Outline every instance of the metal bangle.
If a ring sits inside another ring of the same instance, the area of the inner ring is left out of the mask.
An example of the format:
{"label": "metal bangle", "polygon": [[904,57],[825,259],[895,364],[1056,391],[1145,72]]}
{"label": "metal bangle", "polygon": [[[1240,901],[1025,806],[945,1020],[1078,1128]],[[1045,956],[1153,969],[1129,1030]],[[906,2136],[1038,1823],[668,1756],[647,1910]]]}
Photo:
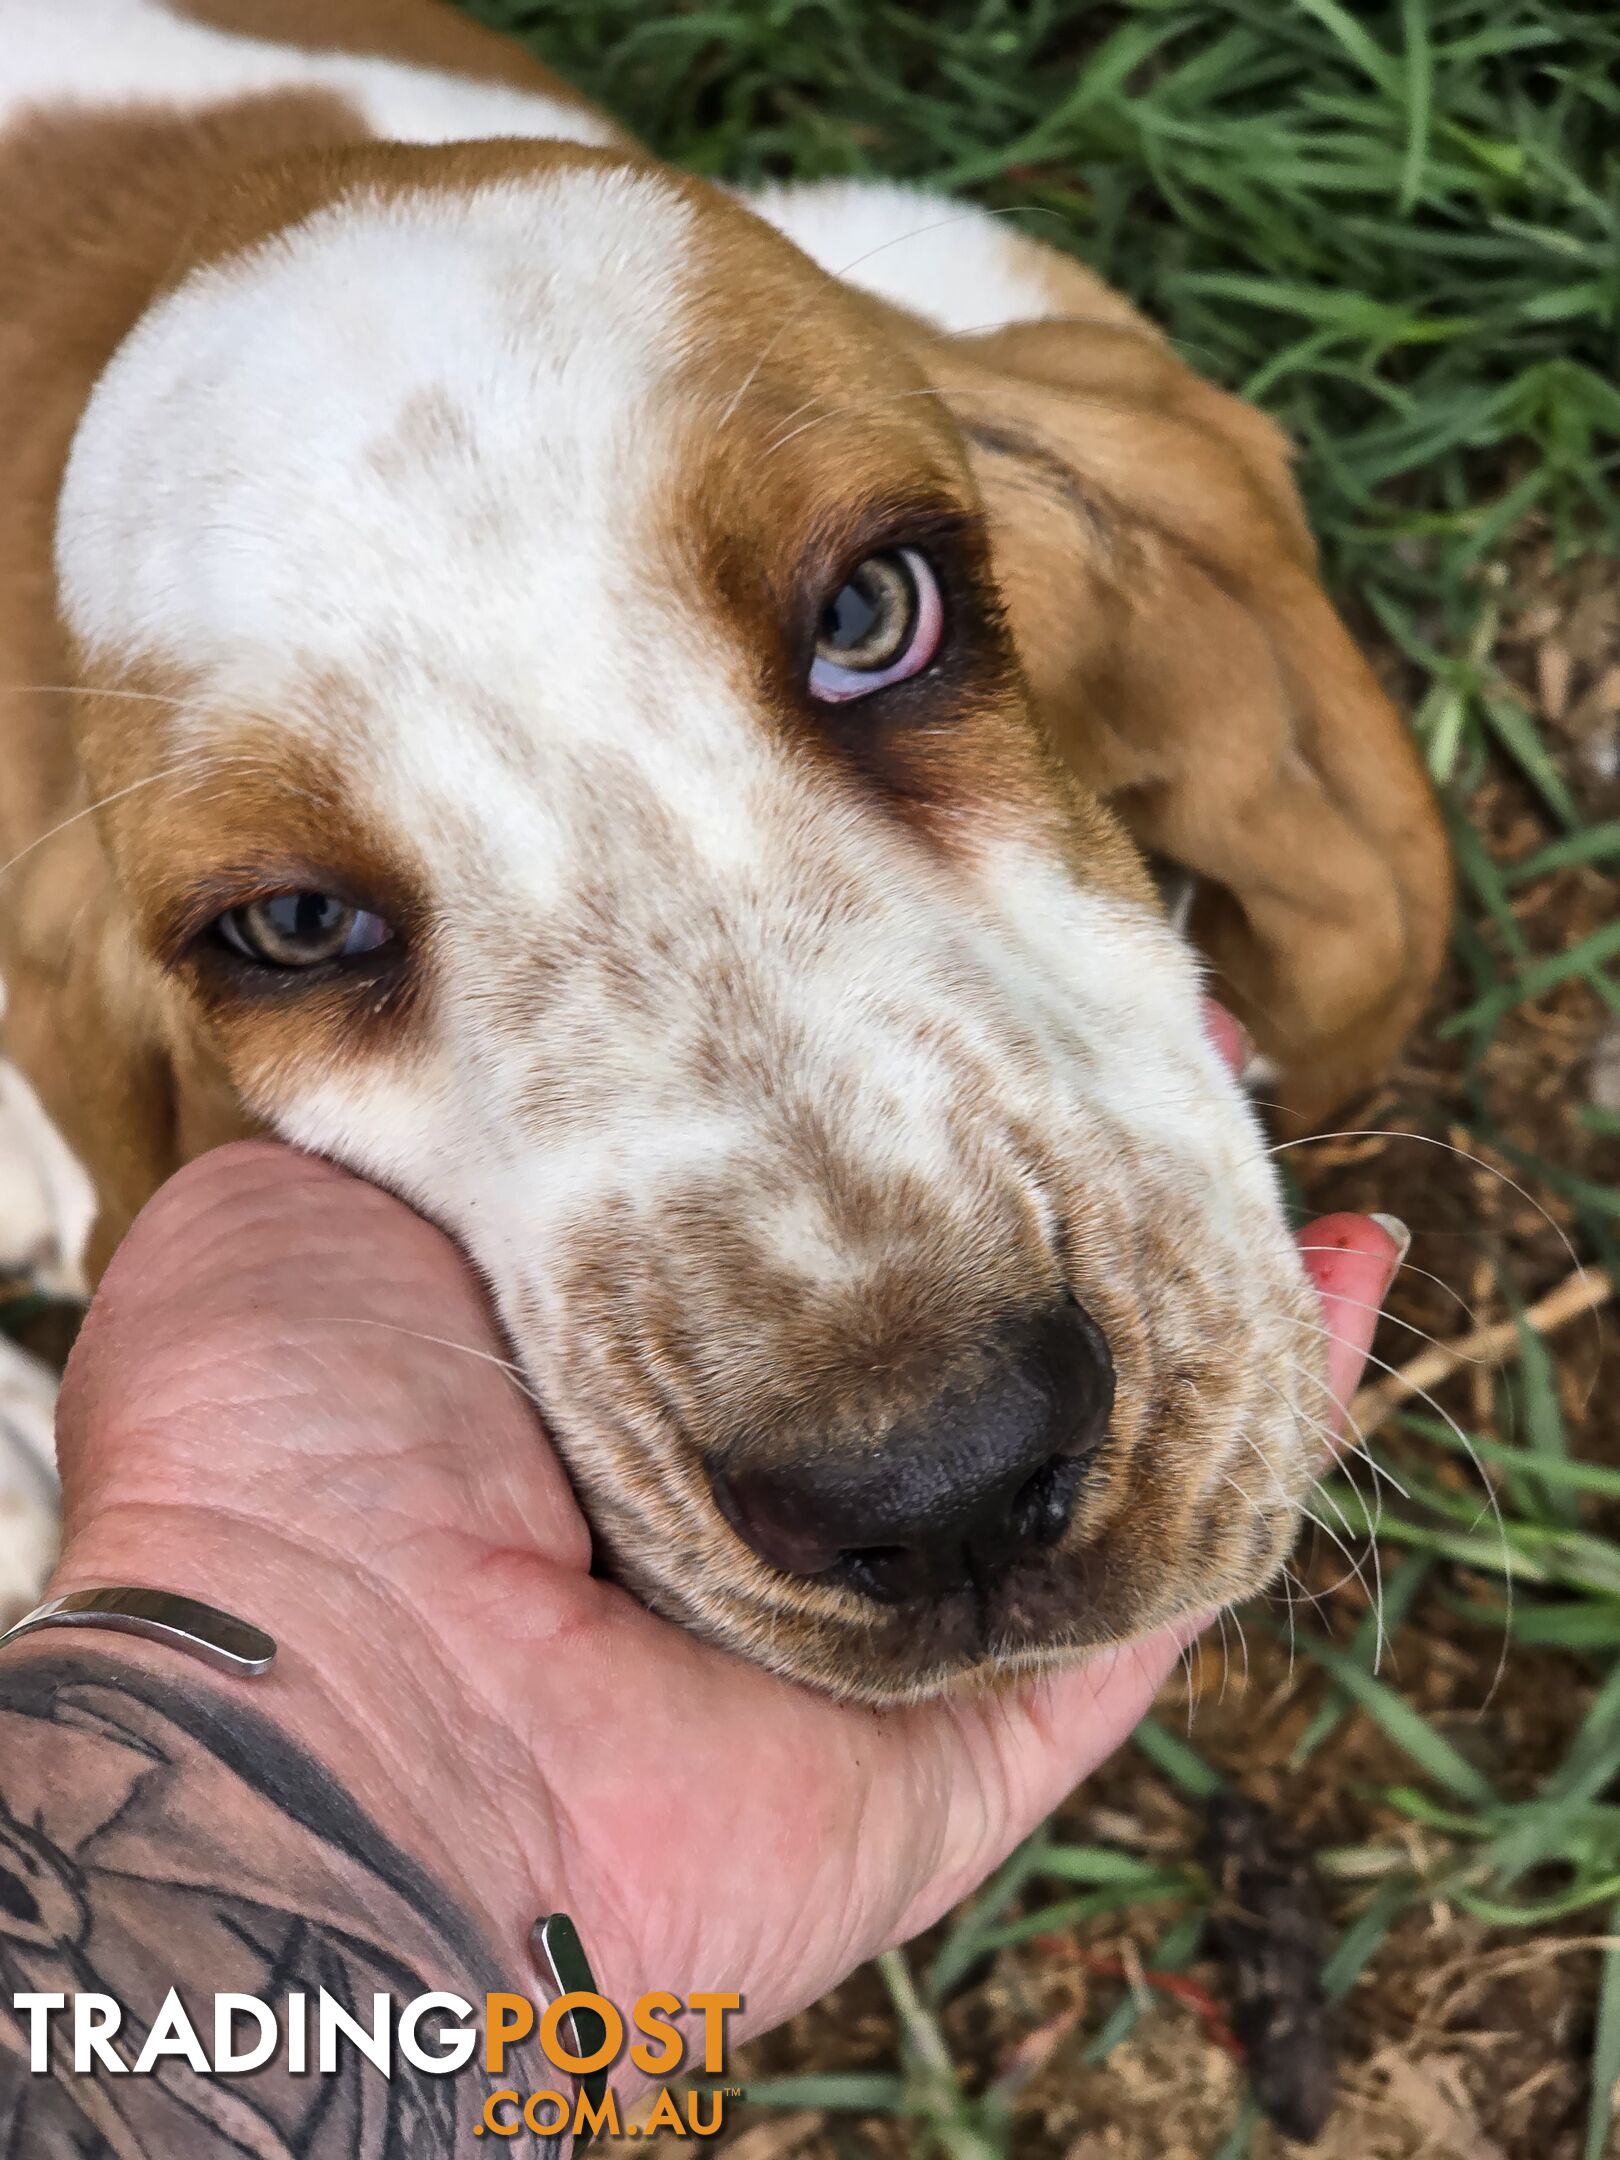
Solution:
{"label": "metal bangle", "polygon": [[58,1627],[100,1628],[162,1643],[188,1652],[218,1670],[239,1677],[258,1677],[270,1671],[278,1646],[268,1633],[207,1603],[175,1593],[134,1586],[111,1586],[73,1592],[36,1607],[0,1637],[0,1649],[39,1630]]}
{"label": "metal bangle", "polygon": [[[600,1994],[575,1925],[567,1914],[560,1912],[537,1917],[530,1931],[530,1953],[543,1981],[554,1998],[577,1993]],[[582,2008],[570,2011],[567,2022],[571,2030],[574,2053],[583,2059],[600,2048],[606,2031],[597,2012]],[[575,2086],[591,2103],[593,2110],[600,2111],[607,2087],[606,2067],[574,2077]],[[571,2150],[578,2156],[592,2140],[588,2132],[575,2138]]]}
{"label": "metal bangle", "polygon": [[[0,1649],[45,1629],[71,1627],[111,1630],[176,1647],[233,1676],[258,1677],[270,1671],[278,1648],[270,1634],[210,1604],[175,1593],[134,1586],[110,1586],[72,1592],[32,1609],[0,1637]],[[554,1997],[600,1993],[577,1930],[568,1915],[559,1912],[537,1917],[530,1931],[530,1950],[542,1981]],[[599,2049],[605,2033],[599,2015],[580,2007],[567,2017],[575,2054],[584,2058]],[[576,2086],[599,2110],[606,2094],[606,2068],[575,2076]],[[588,2134],[573,2141],[576,2155],[590,2142]]]}

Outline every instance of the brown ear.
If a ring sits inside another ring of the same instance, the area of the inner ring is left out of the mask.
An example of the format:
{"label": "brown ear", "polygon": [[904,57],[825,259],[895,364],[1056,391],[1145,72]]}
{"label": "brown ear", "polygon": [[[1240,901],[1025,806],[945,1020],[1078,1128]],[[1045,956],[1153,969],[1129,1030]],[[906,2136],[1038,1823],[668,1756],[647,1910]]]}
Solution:
{"label": "brown ear", "polygon": [[137,948],[98,839],[87,822],[56,832],[12,868],[0,930],[0,972],[7,986],[2,1048],[34,1088],[46,1113],[89,1176],[98,1204],[84,1264],[93,1283],[145,1200],[181,1163],[208,1148],[255,1130],[226,1078],[150,959]]}
{"label": "brown ear", "polygon": [[1236,1010],[1277,1072],[1284,1107],[1314,1122],[1380,1073],[1421,1011],[1441,961],[1449,915],[1450,875],[1443,826],[1414,743],[1322,592],[1283,436],[1263,415],[1193,375],[1154,332],[1119,306],[1104,319],[1092,299],[1084,320],[1048,320],[916,347],[966,434],[987,505],[1000,581],[1039,713],[1076,774],[1115,805],[1143,849],[1195,871],[1201,883],[1191,927],[1213,966],[1215,990]]}

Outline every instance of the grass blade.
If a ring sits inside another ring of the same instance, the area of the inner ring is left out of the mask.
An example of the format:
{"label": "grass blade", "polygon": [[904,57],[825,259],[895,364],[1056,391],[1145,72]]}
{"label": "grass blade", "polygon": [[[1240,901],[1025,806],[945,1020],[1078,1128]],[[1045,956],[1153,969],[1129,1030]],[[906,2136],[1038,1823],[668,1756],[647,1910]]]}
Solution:
{"label": "grass blade", "polygon": [[1487,1778],[1426,1721],[1420,1712],[1387,1683],[1375,1677],[1350,1655],[1320,1640],[1301,1635],[1300,1647],[1334,1676],[1341,1687],[1382,1731],[1385,1737],[1434,1782],[1460,1798],[1481,1806],[1494,1805],[1496,1797]]}
{"label": "grass blade", "polygon": [[1620,1902],[1609,1911],[1606,1933],[1610,1939],[1603,1956],[1593,2048],[1590,2098],[1582,2160],[1604,2160],[1611,2150],[1610,2135],[1620,2090]]}
{"label": "grass blade", "polygon": [[1225,1780],[1188,1743],[1172,1733],[1158,1720],[1150,1716],[1139,1725],[1133,1736],[1133,1744],[1166,1777],[1184,1793],[1194,1800],[1208,1800],[1225,1789]]}

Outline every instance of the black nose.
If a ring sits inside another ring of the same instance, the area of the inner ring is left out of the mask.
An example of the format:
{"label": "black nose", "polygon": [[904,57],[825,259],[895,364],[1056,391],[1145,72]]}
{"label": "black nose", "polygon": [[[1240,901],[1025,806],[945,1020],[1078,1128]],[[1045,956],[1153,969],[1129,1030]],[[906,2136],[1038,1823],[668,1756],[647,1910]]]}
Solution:
{"label": "black nose", "polygon": [[993,1588],[1022,1557],[1060,1537],[1069,1519],[1086,1466],[1101,1444],[1112,1405],[1114,1376],[1106,1338],[1082,1306],[1068,1299],[1003,1335],[972,1381],[946,1391],[867,1449],[850,1446],[776,1465],[740,1456],[714,1461],[709,1468],[717,1502],[736,1531],[761,1558],[788,1574],[831,1578],[886,1604]]}

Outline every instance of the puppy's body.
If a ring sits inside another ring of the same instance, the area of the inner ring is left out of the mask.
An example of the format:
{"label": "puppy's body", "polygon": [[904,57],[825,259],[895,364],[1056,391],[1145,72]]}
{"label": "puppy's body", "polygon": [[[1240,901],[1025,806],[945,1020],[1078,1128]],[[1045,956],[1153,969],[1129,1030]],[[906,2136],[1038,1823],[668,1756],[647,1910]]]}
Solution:
{"label": "puppy's body", "polygon": [[[616,1568],[657,1605],[804,1676],[880,1698],[1063,1655],[1244,1592],[1276,1565],[1307,1479],[1321,1384],[1310,1310],[1248,1111],[1200,1033],[1197,978],[1103,795],[1119,797],[1139,838],[1210,879],[1199,931],[1301,1105],[1353,1083],[1420,998],[1442,920],[1431,813],[1408,748],[1319,595],[1278,440],[1264,422],[1187,374],[1129,308],[1077,267],[998,226],[888,188],[778,189],[749,211],[644,159],[543,71],[440,7],[108,0],[0,0],[0,444],[15,485],[0,520],[0,861],[7,1048],[90,1173],[99,1205],[91,1270],[175,1162],[260,1124],[390,1183],[453,1230],[483,1268]],[[1105,1368],[1112,1413],[1083,1438],[1048,1405],[1017,1505],[1043,1522],[912,1570],[914,1527],[846,1536],[851,1478],[874,1513],[985,1446],[1013,1377],[1044,1399],[1077,1358]],[[943,589],[939,655],[892,689],[813,695],[829,595],[870,561]],[[388,934],[348,965],[285,978],[217,934],[263,895],[329,893]],[[821,1529],[761,1522],[789,1490]]]}

